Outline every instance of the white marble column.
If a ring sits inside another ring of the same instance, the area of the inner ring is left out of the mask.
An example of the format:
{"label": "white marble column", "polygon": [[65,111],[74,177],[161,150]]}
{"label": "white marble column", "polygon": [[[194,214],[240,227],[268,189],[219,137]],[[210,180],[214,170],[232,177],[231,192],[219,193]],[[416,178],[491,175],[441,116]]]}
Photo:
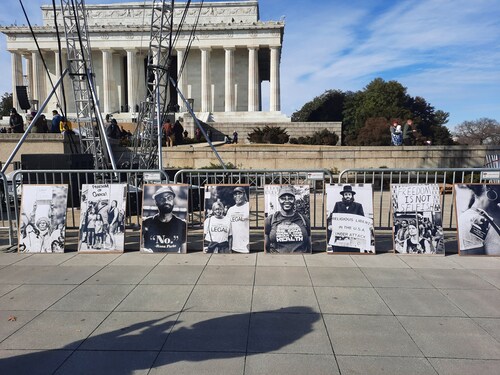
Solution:
{"label": "white marble column", "polygon": [[27,82],[28,94],[28,98],[32,100],[33,92],[33,84],[32,69],[32,65],[31,54],[24,54],[23,56],[25,60],[26,68],[26,74],[25,74]]}
{"label": "white marble column", "polygon": [[16,89],[16,86],[22,86],[23,84],[22,56],[15,52],[11,52],[11,72],[13,100],[13,107],[20,111],[21,109],[19,105],[18,100]]}
{"label": "white marble column", "polygon": [[[187,62],[183,68],[182,66],[183,60],[185,56],[185,49],[177,49],[177,82],[178,88],[182,94],[186,99],[188,98],[187,87]],[[186,105],[182,100],[180,95],[178,95],[178,104],[180,108],[180,112],[186,111]]]}
{"label": "white marble column", "polygon": [[[53,80],[54,86],[60,78],[62,73],[60,67],[60,58],[59,51],[54,51],[55,73],[55,79],[54,82]],[[63,106],[62,89],[63,81],[59,86],[56,91],[57,98],[55,98],[55,99],[60,101],[61,106]]]}
{"label": "white marble column", "polygon": [[231,112],[235,111],[235,97],[234,84],[235,78],[234,65],[234,61],[235,47],[225,47],[225,108],[225,112]]}
{"label": "white marble column", "polygon": [[112,49],[102,49],[102,70],[103,74],[102,81],[103,88],[102,97],[102,101],[100,109],[106,114],[113,112],[111,108],[112,92],[112,88],[111,86],[113,74],[112,69]]}
{"label": "white marble column", "polygon": [[258,63],[258,47],[248,47],[249,54],[248,65],[249,66],[248,73],[248,111],[250,112],[259,111],[259,97],[258,72],[259,68]]}
{"label": "white marble column", "polygon": [[[136,57],[137,61],[137,69],[138,73],[137,77],[137,101],[138,107],[143,100],[144,102],[146,95],[146,89],[145,66],[144,61],[147,56],[148,51],[139,49]],[[137,107],[132,110],[136,112]]]}
{"label": "white marble column", "polygon": [[44,83],[45,71],[43,67],[43,64],[41,60],[40,53],[37,51],[31,51],[32,61],[32,82],[33,84],[32,99],[37,100],[39,105],[46,99],[45,96]]}
{"label": "white marble column", "polygon": [[138,97],[137,85],[138,77],[136,49],[126,49],[127,65],[127,102],[129,113],[135,111],[135,107],[138,101]]}
{"label": "white marble column", "polygon": [[280,63],[280,47],[272,46],[270,49],[270,111],[280,111],[280,71],[279,67]]}
{"label": "white marble column", "polygon": [[211,103],[211,90],[210,67],[210,48],[202,48],[201,51],[201,112],[209,112]]}

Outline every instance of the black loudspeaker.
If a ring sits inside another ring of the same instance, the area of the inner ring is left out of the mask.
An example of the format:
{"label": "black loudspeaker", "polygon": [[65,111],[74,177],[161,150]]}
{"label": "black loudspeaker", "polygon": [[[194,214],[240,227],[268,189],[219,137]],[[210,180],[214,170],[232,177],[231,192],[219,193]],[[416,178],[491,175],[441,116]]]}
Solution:
{"label": "black loudspeaker", "polygon": [[27,86],[16,86],[16,93],[19,105],[23,110],[27,110],[31,108],[31,106],[29,102],[27,91]]}
{"label": "black loudspeaker", "polygon": [[23,154],[21,157],[21,161],[22,169],[29,170],[55,170],[78,169],[94,169],[94,160],[92,155],[88,154]]}
{"label": "black loudspeaker", "polygon": [[[94,160],[92,155],[88,154],[22,154],[21,159],[22,170],[94,170]],[[68,192],[68,207],[79,207],[80,202],[81,184],[94,184],[94,173],[75,173],[71,175],[71,179],[68,174],[52,173],[47,174],[35,172],[23,175],[23,183],[34,184],[69,184],[70,188]]]}

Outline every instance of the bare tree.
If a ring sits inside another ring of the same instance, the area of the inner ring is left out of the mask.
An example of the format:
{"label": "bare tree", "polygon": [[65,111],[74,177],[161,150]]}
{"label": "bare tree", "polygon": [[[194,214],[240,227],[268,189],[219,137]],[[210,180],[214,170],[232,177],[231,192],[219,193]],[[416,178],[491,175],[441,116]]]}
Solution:
{"label": "bare tree", "polygon": [[500,144],[500,123],[494,119],[486,118],[482,118],[472,121],[465,121],[458,125],[454,133],[457,142],[461,144],[475,145],[492,144]]}

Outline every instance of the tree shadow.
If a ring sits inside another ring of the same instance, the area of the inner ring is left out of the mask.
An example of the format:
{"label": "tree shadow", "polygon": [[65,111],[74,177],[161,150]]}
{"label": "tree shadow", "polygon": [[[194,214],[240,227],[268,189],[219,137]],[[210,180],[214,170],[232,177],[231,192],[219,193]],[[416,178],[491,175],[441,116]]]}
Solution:
{"label": "tree shadow", "polygon": [[97,334],[99,328],[91,335],[83,340],[77,340],[58,349],[25,352],[4,350],[0,359],[0,374],[94,374],[110,374],[130,375],[140,373],[147,373],[151,369],[168,366],[178,362],[198,362],[238,358],[260,353],[269,353],[291,346],[306,335],[313,331],[313,326],[320,318],[320,314],[309,307],[301,306],[294,306],[261,312],[235,314],[196,312],[187,311],[137,323],[105,333]]}

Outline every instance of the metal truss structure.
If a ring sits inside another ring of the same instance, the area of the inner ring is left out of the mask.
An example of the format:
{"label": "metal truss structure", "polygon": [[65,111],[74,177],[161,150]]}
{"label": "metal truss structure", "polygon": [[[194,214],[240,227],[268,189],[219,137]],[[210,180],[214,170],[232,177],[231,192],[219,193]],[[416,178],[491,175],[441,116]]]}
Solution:
{"label": "metal truss structure", "polygon": [[161,145],[162,137],[162,124],[166,116],[169,91],[169,69],[171,64],[172,54],[173,3],[167,4],[165,0],[153,0],[150,42],[149,46],[147,72],[147,85],[145,101],[141,103],[137,122],[137,127],[133,139],[133,151],[131,163],[131,168],[150,169],[162,169]]}
{"label": "metal truss structure", "polygon": [[76,119],[80,135],[81,152],[92,154],[94,158],[94,168],[101,169],[116,168],[112,151],[105,132],[104,123],[99,108],[94,81],[94,75],[92,69],[91,53],[84,0],[61,0],[61,13],[64,24],[69,73],[72,83],[76,109]]}

